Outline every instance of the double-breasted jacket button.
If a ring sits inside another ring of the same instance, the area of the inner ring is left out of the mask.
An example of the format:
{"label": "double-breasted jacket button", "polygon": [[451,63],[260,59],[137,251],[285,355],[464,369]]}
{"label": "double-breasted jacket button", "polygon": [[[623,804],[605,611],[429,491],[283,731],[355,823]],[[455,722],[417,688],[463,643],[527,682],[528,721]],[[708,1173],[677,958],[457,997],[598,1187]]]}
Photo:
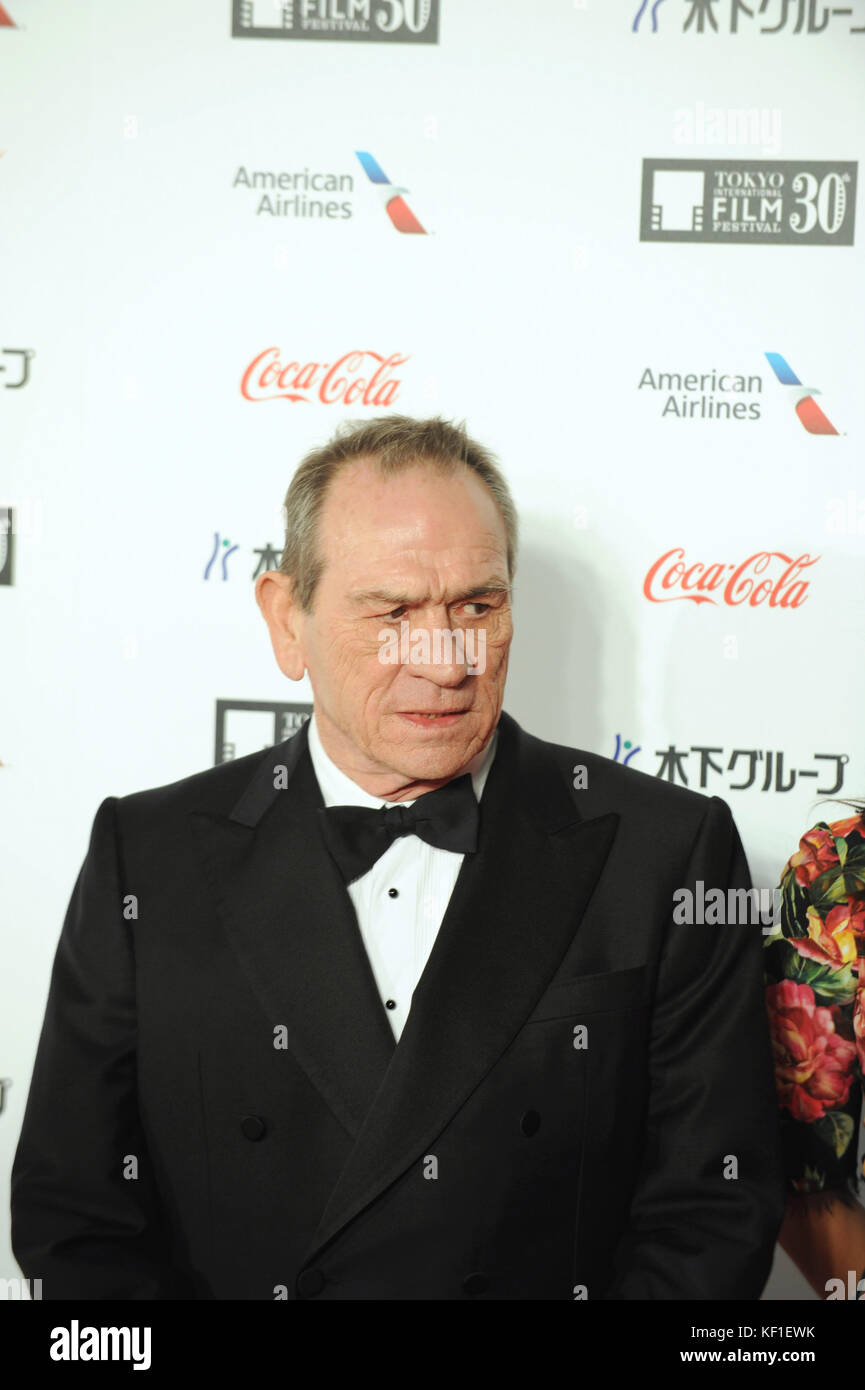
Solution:
{"label": "double-breasted jacket button", "polygon": [[314,1297],[321,1293],[327,1283],[323,1272],[316,1268],[309,1268],[301,1272],[297,1279],[296,1285],[298,1294],[302,1298]]}
{"label": "double-breasted jacket button", "polygon": [[466,1276],[463,1282],[463,1292],[470,1296],[475,1296],[483,1293],[489,1288],[489,1279],[483,1272],[474,1272]]}
{"label": "double-breasted jacket button", "polygon": [[253,1142],[261,1141],[266,1133],[266,1125],[264,1120],[259,1116],[250,1115],[243,1118],[241,1122],[241,1130],[244,1136],[249,1140]]}
{"label": "double-breasted jacket button", "polygon": [[539,1112],[532,1110],[528,1110],[523,1115],[520,1122],[520,1127],[522,1134],[526,1137],[533,1137],[539,1130],[541,1123],[541,1118]]}

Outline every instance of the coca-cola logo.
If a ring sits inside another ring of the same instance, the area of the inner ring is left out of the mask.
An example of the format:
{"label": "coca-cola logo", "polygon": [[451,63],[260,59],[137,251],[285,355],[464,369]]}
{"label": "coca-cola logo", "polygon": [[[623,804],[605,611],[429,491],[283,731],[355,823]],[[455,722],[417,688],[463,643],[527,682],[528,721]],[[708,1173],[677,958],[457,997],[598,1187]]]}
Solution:
{"label": "coca-cola logo", "polygon": [[401,382],[394,372],[407,361],[409,356],[393,353],[386,357],[370,350],[352,350],[332,363],[284,361],[278,347],[269,347],[255,357],[246,368],[241,381],[241,392],[245,399],[256,402],[277,399],[306,403],[316,398],[325,404],[388,406],[394,402]]}
{"label": "coca-cola logo", "polygon": [[[697,603],[757,606],[767,601],[770,607],[799,608],[806,599],[810,581],[799,576],[821,558],[804,554],[794,558],[781,552],[755,552],[739,564],[713,563],[706,565],[701,562],[686,564],[684,548],[675,547],[662,554],[648,570],[643,583],[643,594],[651,602],[691,601]],[[768,569],[771,575],[761,579]]]}

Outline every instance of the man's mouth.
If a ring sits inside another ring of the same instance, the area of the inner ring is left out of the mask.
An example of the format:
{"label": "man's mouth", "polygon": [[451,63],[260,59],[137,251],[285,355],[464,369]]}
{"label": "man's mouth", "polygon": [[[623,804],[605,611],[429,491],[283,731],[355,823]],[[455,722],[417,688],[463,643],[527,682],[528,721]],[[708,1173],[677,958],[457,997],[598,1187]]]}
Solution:
{"label": "man's mouth", "polygon": [[402,717],[419,726],[433,726],[440,727],[452,725],[468,711],[460,710],[456,711],[433,712],[413,711],[400,712]]}

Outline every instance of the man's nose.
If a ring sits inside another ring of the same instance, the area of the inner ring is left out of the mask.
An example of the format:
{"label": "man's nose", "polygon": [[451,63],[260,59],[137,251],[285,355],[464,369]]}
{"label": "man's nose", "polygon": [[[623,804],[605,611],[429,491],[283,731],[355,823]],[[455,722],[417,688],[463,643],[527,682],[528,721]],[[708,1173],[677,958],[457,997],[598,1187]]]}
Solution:
{"label": "man's nose", "polygon": [[427,615],[424,627],[412,626],[412,638],[418,632],[426,635],[413,641],[410,669],[414,674],[445,688],[457,686],[467,677],[470,661],[465,642],[465,633],[457,629],[453,631],[449,626],[447,609]]}
{"label": "man's nose", "polygon": [[444,688],[454,688],[460,685],[467,679],[468,667],[468,662],[434,662],[413,664],[410,668],[411,673]]}

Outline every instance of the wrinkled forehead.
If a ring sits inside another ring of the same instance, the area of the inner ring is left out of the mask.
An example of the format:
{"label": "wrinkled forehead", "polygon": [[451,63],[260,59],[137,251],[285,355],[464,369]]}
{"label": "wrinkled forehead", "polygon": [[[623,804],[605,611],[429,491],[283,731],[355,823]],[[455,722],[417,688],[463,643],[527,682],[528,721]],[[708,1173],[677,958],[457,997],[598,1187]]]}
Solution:
{"label": "wrinkled forehead", "polygon": [[473,470],[459,462],[447,472],[423,462],[386,474],[373,459],[364,459],[345,466],[331,483],[322,508],[319,529],[319,548],[324,564],[343,570],[376,567],[452,570],[497,562],[506,564],[507,540],[505,524],[493,495]]}

